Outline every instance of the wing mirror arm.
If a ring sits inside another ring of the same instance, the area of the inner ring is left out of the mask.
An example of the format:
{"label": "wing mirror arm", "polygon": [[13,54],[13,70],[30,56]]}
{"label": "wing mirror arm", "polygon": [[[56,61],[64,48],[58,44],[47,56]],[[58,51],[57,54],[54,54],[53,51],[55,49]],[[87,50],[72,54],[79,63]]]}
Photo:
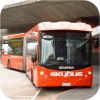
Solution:
{"label": "wing mirror arm", "polygon": [[36,62],[37,60],[37,54],[35,52],[33,55],[32,53],[31,60],[32,62]]}

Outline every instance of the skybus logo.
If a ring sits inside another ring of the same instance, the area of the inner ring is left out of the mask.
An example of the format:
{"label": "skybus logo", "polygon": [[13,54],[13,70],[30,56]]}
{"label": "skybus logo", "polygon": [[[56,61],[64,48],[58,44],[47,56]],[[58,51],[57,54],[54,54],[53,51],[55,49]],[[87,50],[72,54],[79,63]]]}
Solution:
{"label": "skybus logo", "polygon": [[63,77],[72,76],[83,76],[83,72],[72,72],[69,71],[65,72],[52,72],[51,71],[50,76],[65,76]]}

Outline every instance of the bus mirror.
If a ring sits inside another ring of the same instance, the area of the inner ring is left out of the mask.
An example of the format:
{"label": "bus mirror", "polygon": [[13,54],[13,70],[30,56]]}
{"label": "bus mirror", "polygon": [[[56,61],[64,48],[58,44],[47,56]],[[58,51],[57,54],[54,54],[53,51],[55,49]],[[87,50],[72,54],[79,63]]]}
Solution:
{"label": "bus mirror", "polygon": [[37,55],[36,54],[32,54],[31,60],[33,61],[31,62],[36,62],[37,58]]}
{"label": "bus mirror", "polygon": [[93,38],[94,46],[94,47],[96,50],[99,46],[99,38]]}
{"label": "bus mirror", "polygon": [[50,35],[46,35],[42,37],[44,38],[42,39],[50,40],[54,39],[54,37]]}

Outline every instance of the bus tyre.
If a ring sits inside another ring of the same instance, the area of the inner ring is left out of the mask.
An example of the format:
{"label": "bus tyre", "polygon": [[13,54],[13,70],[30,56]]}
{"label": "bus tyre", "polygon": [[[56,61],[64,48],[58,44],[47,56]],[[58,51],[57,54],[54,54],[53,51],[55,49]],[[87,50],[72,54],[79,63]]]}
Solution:
{"label": "bus tyre", "polygon": [[86,88],[93,88],[90,86],[86,86]]}
{"label": "bus tyre", "polygon": [[7,68],[11,69],[11,62],[9,60],[8,63]]}
{"label": "bus tyre", "polygon": [[28,78],[28,66],[26,69],[26,75]]}
{"label": "bus tyre", "polygon": [[35,84],[33,82],[33,69],[31,69],[31,80],[33,85],[35,86]]}
{"label": "bus tyre", "polygon": [[83,86],[83,88],[93,88],[90,86]]}

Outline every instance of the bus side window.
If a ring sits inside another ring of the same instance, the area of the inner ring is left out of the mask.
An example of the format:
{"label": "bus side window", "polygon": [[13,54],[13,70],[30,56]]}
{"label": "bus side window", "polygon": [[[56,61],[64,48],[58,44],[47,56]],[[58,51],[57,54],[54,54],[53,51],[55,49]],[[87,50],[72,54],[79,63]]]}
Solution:
{"label": "bus side window", "polygon": [[2,53],[4,54],[8,54],[9,46],[8,45],[8,41],[7,40],[3,40]]}
{"label": "bus side window", "polygon": [[29,38],[28,37],[27,46],[27,55],[30,55],[38,53],[37,52],[37,40],[36,40]]}

